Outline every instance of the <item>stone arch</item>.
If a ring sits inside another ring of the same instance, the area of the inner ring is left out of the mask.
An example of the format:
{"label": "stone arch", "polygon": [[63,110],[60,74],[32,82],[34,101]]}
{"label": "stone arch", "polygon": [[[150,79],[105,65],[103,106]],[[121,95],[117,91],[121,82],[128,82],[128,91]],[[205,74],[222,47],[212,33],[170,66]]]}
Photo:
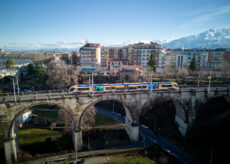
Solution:
{"label": "stone arch", "polygon": [[185,109],[182,103],[173,97],[169,96],[163,96],[165,97],[159,96],[153,99],[149,99],[142,107],[140,111],[140,113],[138,117],[138,120],[142,119],[141,118],[141,113],[144,112],[144,109],[149,106],[153,104],[155,101],[160,99],[171,100],[175,108],[175,122],[177,123],[179,130],[182,135],[185,135],[187,128],[187,114]]}
{"label": "stone arch", "polygon": [[21,113],[22,115],[22,112],[29,108],[40,105],[51,105],[56,106],[61,109],[68,113],[72,118],[72,119],[74,122],[74,128],[76,125],[76,121],[75,121],[72,113],[71,110],[69,110],[63,106],[57,103],[43,102],[39,102],[37,103],[31,103],[25,106],[19,108],[14,116],[14,117],[11,121],[11,122],[8,132],[8,138],[12,138],[14,125],[17,118]]}
{"label": "stone arch", "polygon": [[170,96],[165,96],[163,97],[155,97],[153,101],[153,99],[151,99],[148,101],[143,105],[142,106],[138,117],[140,120],[141,111],[142,113],[144,109],[148,106],[154,103],[156,100],[164,98],[165,99],[172,100],[172,101],[174,104],[176,111],[176,115],[180,117],[183,121],[184,120],[185,123],[187,118],[186,113],[186,111],[182,103],[174,98]]}
{"label": "stone arch", "polygon": [[76,127],[79,129],[81,129],[81,121],[83,117],[85,112],[91,107],[100,102],[105,101],[115,101],[121,104],[125,110],[126,117],[132,120],[133,120],[133,118],[131,114],[129,109],[128,108],[126,104],[125,106],[125,103],[120,100],[116,99],[99,99],[97,100],[96,100],[91,103],[87,106],[85,108],[82,112],[80,116]]}
{"label": "stone arch", "polygon": [[[220,118],[225,116],[230,115],[230,108],[223,106],[224,105],[230,106],[230,97],[228,97],[224,95],[218,95],[210,97],[209,97],[203,101],[203,102],[199,107],[196,112],[197,118],[196,116],[196,121],[202,120],[207,118],[206,115],[209,114],[210,114],[208,118],[209,118],[209,121],[211,121],[215,119],[220,119]],[[211,107],[210,105],[211,103]],[[208,114],[207,112],[208,110]],[[223,113],[224,111],[224,115]],[[225,113],[226,112],[228,113]]]}

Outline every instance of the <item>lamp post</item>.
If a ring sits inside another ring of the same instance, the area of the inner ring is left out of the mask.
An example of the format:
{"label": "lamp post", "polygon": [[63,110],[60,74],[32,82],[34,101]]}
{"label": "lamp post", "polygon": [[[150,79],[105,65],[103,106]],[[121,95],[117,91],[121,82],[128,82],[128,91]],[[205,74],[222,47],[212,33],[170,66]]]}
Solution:
{"label": "lamp post", "polygon": [[151,70],[151,88],[150,92],[152,96],[152,86],[153,88],[152,84],[153,86],[152,81],[153,72]]}
{"label": "lamp post", "polygon": [[19,94],[19,86],[18,79],[18,75],[16,75],[16,80],[17,86],[18,96]]}
{"label": "lamp post", "polygon": [[93,71],[92,74],[92,99],[94,100],[93,87]]}
{"label": "lamp post", "polygon": [[209,79],[208,92],[209,93],[210,93],[210,89],[211,81],[211,75],[212,71],[210,71],[210,74],[208,78]]}
{"label": "lamp post", "polygon": [[198,88],[200,84],[200,71],[199,69],[199,73],[198,84]]}
{"label": "lamp post", "polygon": [[13,78],[13,86],[14,94],[15,104],[16,102],[16,98],[15,87],[15,83]]}

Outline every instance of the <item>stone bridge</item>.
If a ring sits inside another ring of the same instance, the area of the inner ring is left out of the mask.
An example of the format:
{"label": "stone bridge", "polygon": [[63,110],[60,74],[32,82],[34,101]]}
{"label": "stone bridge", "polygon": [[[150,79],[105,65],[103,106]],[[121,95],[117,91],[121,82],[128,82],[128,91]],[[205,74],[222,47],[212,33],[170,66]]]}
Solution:
{"label": "stone bridge", "polygon": [[110,100],[116,101],[122,104],[125,110],[126,115],[125,120],[125,128],[128,135],[132,141],[137,141],[139,136],[139,118],[143,110],[147,106],[152,104],[156,99],[167,98],[171,99],[174,103],[176,111],[175,120],[179,126],[179,129],[182,135],[185,135],[187,126],[195,117],[195,108],[197,104],[204,103],[210,98],[217,96],[225,96],[229,101],[229,88],[211,88],[209,94],[205,88],[194,88],[192,89],[181,89],[178,91],[156,91],[148,92],[150,91],[130,92],[117,92],[86,94],[75,95],[64,92],[50,92],[46,93],[22,94],[16,96],[10,95],[0,96],[0,126],[2,131],[4,143],[6,162],[11,163],[17,160],[17,152],[15,139],[16,135],[14,129],[16,118],[25,110],[34,106],[41,105],[55,105],[68,113],[72,117],[73,139],[75,150],[80,150],[83,144],[82,141],[81,120],[84,114],[84,112],[92,106],[101,101]]}

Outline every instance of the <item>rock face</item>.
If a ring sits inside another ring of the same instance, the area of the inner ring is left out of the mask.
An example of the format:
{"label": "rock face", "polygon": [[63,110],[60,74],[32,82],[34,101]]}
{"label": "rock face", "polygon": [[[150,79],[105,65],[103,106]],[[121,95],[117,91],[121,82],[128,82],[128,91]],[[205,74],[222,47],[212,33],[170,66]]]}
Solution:
{"label": "rock face", "polygon": [[225,28],[227,29],[211,29],[205,32],[195,35],[193,35],[175,40],[172,41],[167,43],[163,44],[164,47],[171,48],[214,48],[230,48],[230,28]]}

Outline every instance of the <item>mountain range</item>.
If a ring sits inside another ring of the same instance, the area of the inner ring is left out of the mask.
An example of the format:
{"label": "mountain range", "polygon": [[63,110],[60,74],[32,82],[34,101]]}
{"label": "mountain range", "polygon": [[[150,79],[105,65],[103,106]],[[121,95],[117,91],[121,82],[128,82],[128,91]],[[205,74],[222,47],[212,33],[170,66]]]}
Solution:
{"label": "mountain range", "polygon": [[167,43],[163,43],[162,45],[167,48],[208,48],[212,49],[219,48],[230,48],[230,28],[226,28],[224,29],[209,29],[209,30],[198,34],[185,37],[171,41]]}
{"label": "mountain range", "polygon": [[[230,48],[230,28],[225,28],[223,29],[210,29],[207,31],[198,34],[185,37],[170,41],[168,40],[156,40],[153,42],[156,42],[162,45],[167,48],[206,48],[210,49],[221,48]],[[59,42],[51,44],[32,45],[30,44],[8,44],[7,47],[7,51],[28,51],[32,52],[49,51],[69,52],[76,51],[82,46],[85,44],[85,41],[81,41],[79,42],[72,42],[74,43],[68,42]],[[151,41],[149,40],[143,40],[139,41],[127,40],[126,42],[120,43],[115,44],[103,43],[100,45],[105,46],[118,47],[127,46],[130,44],[141,42],[149,43]]]}

